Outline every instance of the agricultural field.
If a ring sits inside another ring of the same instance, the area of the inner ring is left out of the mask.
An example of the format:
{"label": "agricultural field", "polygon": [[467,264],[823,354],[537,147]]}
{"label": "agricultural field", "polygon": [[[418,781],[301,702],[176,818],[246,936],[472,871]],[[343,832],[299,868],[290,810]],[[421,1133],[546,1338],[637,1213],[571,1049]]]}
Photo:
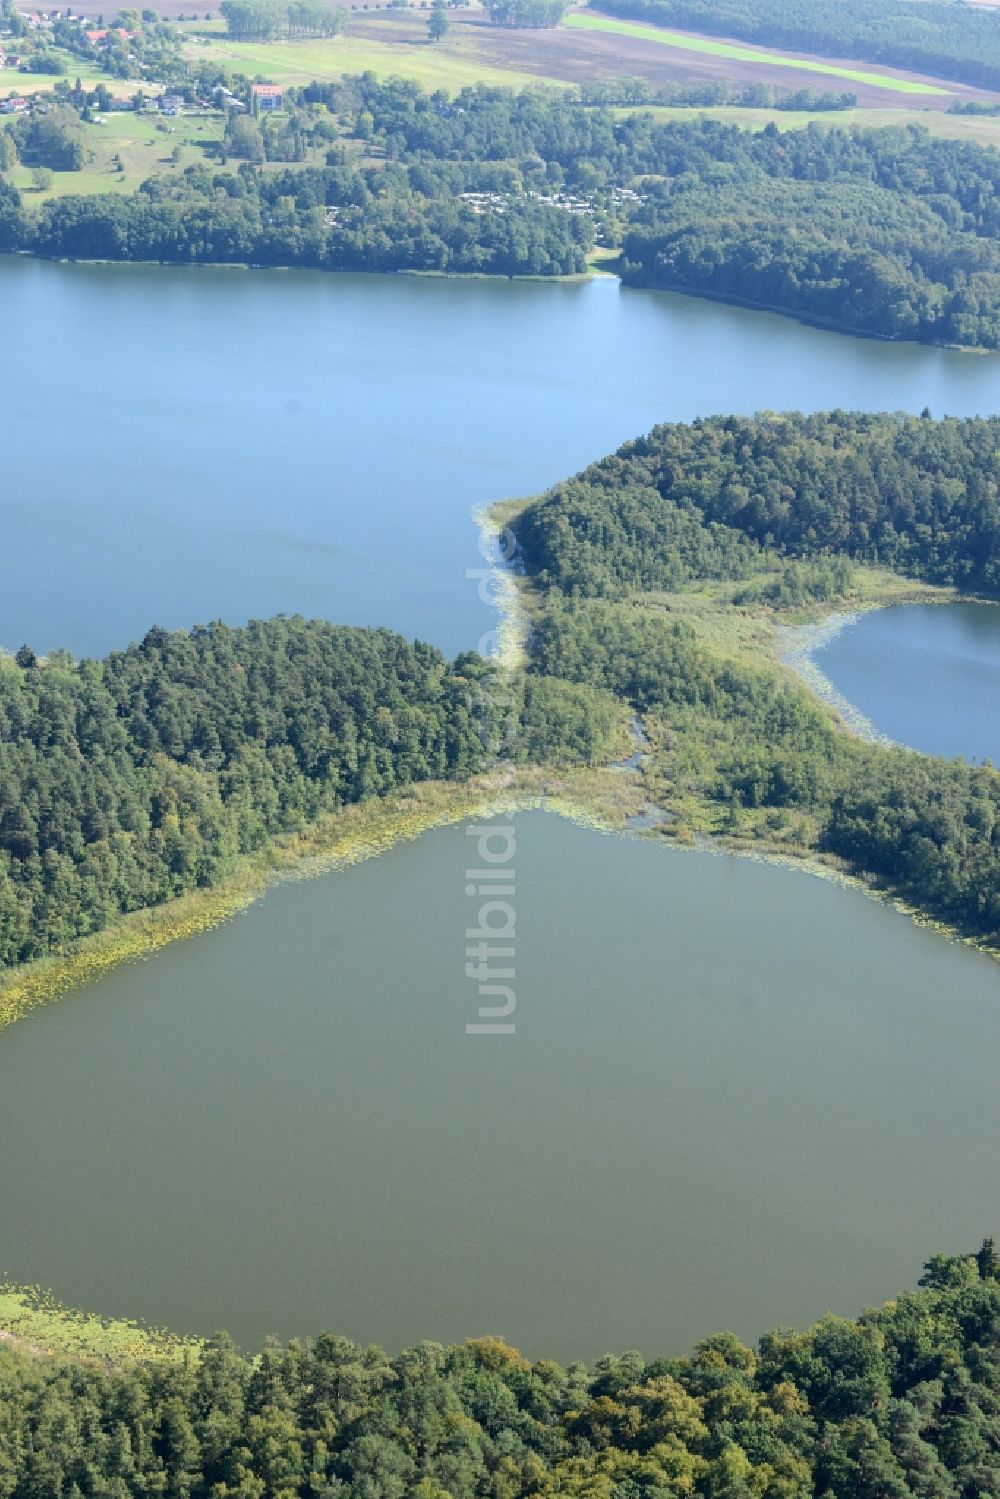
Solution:
{"label": "agricultural field", "polygon": [[350,11],[346,36],[329,41],[257,44],[230,41],[220,21],[187,26],[187,55],[221,58],[249,74],[291,84],[370,69],[379,76],[403,75],[428,87],[443,87],[453,91],[476,81],[522,86],[530,82],[554,85],[638,78],[654,87],[722,80],[735,84],[760,82],[789,89],[828,87],[855,91],[862,109],[901,109],[905,104],[945,111],[955,98],[990,100],[994,97],[980,90],[893,70],[778,52],[596,15],[582,8],[572,11],[561,26],[553,29],[529,30],[492,26],[478,5],[450,13],[451,28],[443,42],[431,46],[426,37],[427,8],[392,9],[356,4]]}
{"label": "agricultural field", "polygon": [[[155,174],[180,173],[189,165],[206,160],[205,148],[222,140],[223,121],[220,116],[162,118],[129,112],[99,116],[99,121],[87,126],[87,143],[90,160],[81,171],[51,172],[51,182],[42,193],[33,188],[31,168],[19,166],[8,174],[9,179],[24,192],[28,202],[41,201],[48,197],[116,191],[126,193],[135,191],[145,179]],[[123,170],[119,171],[116,157],[120,159]]]}
{"label": "agricultural field", "polygon": [[453,91],[480,82],[517,87],[542,81],[559,87],[569,80],[534,69],[507,65],[501,54],[491,59],[489,47],[483,45],[483,33],[496,36],[494,27],[463,25],[464,18],[453,17],[450,33],[441,44],[433,45],[427,41],[427,11],[386,12],[380,19],[351,15],[347,35],[329,40],[287,41],[260,43],[229,40],[221,23],[199,26],[185,47],[185,55],[193,61],[206,57],[236,71],[287,85],[329,80],[347,73],[374,72],[378,77],[404,76],[430,89],[443,88]]}
{"label": "agricultural field", "polygon": [[776,68],[819,74],[825,77],[857,86],[877,88],[908,95],[943,95],[953,93],[952,88],[934,85],[929,81],[893,72],[837,64],[804,56],[766,50],[756,47],[604,16],[575,12],[566,17],[564,25],[641,40],[682,51],[693,52],[759,67]]}

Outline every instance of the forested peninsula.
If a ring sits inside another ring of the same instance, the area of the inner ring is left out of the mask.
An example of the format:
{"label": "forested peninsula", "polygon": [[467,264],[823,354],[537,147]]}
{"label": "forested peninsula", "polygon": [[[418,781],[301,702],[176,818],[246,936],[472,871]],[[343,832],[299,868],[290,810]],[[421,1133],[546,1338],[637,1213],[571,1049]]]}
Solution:
{"label": "forested peninsula", "polygon": [[652,744],[643,771],[649,801],[665,810],[664,834],[683,841],[710,834],[737,848],[813,859],[846,872],[995,950],[1000,944],[1000,778],[990,766],[973,767],[853,738],[780,660],[780,622],[840,603],[846,607],[893,597],[884,580],[898,574],[997,598],[999,420],[945,420],[837,412],[812,416],[766,414],[662,426],[526,506],[507,510],[523,553],[531,614],[531,670],[610,691],[644,715]]}
{"label": "forested peninsula", "polygon": [[994,1243],[988,1239],[975,1256],[937,1256],[926,1265],[920,1289],[852,1321],[828,1315],[807,1332],[774,1331],[751,1350],[728,1332],[705,1338],[689,1357],[606,1356],[593,1367],[529,1361],[496,1337],[449,1348],[428,1342],[394,1357],[331,1335],[245,1357],[222,1335],[194,1348],[151,1343],[147,1359],[120,1366],[83,1355],[71,1360],[0,1340],[0,1495],[5,1499],[152,1499],[404,1499],[517,1499],[523,1495],[624,1499],[979,1499],[1000,1488],[1000,1412],[997,1405],[1000,1287]]}
{"label": "forested peninsula", "polygon": [[[663,121],[640,109],[624,115],[579,93],[471,87],[452,98],[397,79],[382,83],[369,75],[289,91],[290,111],[282,121],[233,120],[220,159],[145,180],[134,194],[64,195],[33,205],[0,175],[0,249],[60,258],[305,267],[329,270],[418,271],[547,276],[582,275],[595,244],[629,284],[662,287],[759,306],[855,333],[995,350],[1000,347],[1000,151],[970,143],[933,138],[923,128],[843,129],[817,124],[781,133],[773,124],[755,132],[705,119]],[[78,144],[79,123],[68,104],[56,117],[20,126],[21,148],[43,167]]]}

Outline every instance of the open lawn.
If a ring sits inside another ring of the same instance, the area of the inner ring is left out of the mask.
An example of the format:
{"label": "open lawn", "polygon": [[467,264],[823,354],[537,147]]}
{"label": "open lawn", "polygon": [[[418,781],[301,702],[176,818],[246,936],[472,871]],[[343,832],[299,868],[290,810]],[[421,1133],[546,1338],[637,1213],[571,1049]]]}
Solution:
{"label": "open lawn", "polygon": [[636,38],[668,47],[737,61],[820,74],[835,79],[904,94],[947,95],[949,90],[924,81],[854,68],[748,46],[613,18],[575,12],[566,17],[566,26]]}
{"label": "open lawn", "polygon": [[94,65],[86,63],[68,54],[63,54],[67,59],[68,73],[61,78],[57,75],[36,73],[22,73],[16,70],[3,69],[0,73],[0,99],[13,95],[26,95],[41,92],[51,92],[58,82],[73,83],[78,77],[85,86],[92,88],[98,83],[103,83],[114,97],[129,98],[143,85],[136,81],[112,78]]}
{"label": "open lawn", "polygon": [[[101,122],[87,126],[87,147],[91,158],[82,171],[52,173],[52,186],[43,193],[37,193],[31,186],[31,169],[21,166],[7,175],[22,190],[28,203],[39,202],[49,197],[117,191],[129,193],[136,190],[146,178],[159,173],[180,173],[186,166],[205,160],[204,146],[222,140],[223,122],[221,116],[161,118],[129,112],[100,116]],[[125,170],[119,173],[113,159],[118,154]],[[175,147],[178,151],[178,161],[171,159]]]}

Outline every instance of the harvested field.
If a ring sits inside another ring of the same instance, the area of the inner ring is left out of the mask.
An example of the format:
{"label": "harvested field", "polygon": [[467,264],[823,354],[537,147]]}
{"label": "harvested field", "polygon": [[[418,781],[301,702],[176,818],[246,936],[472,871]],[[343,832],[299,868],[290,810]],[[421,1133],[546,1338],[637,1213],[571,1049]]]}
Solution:
{"label": "harvested field", "polygon": [[566,17],[566,25],[643,41],[681,51],[723,59],[738,64],[819,74],[822,81],[835,81],[842,86],[845,82],[855,87],[872,87],[910,95],[936,95],[952,91],[920,78],[887,70],[873,70],[856,62],[842,64],[801,54],[762,48],[743,43],[583,12],[575,12]]}
{"label": "harvested field", "polygon": [[[914,106],[945,110],[955,98],[992,100],[994,96],[967,86],[845,60],[792,55],[678,32],[669,33],[597,16],[583,9],[571,12],[565,24],[553,30],[522,30],[493,27],[479,7],[451,13],[451,32],[433,52],[451,58],[464,75],[478,67],[486,77],[499,71],[546,80],[576,83],[630,77],[643,79],[655,87],[671,83],[689,84],[720,79],[739,84],[760,82],[792,91],[800,88],[850,90],[858,95],[860,105],[869,108],[896,108],[911,99]],[[374,7],[350,11],[349,38],[401,51],[398,72],[417,77],[414,49],[424,47],[426,14],[417,9],[393,10]],[[683,38],[685,45],[665,43],[663,37]]]}

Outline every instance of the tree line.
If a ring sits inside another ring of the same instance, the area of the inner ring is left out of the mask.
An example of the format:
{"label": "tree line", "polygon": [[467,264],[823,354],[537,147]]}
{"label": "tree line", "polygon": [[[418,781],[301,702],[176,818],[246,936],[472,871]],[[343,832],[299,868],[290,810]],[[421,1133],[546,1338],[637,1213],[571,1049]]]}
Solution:
{"label": "tree line", "polygon": [[999,1353],[1000,1291],[991,1239],[974,1256],[935,1256],[925,1267],[921,1288],[852,1320],[829,1315],[802,1334],[786,1329],[767,1333],[753,1349],[726,1332],[706,1337],[688,1357],[645,1357],[637,1351],[603,1357],[591,1368],[528,1360],[495,1337],[447,1348],[429,1341],[393,1357],[328,1334],[246,1358],[221,1334],[183,1361],[151,1363],[127,1371],[34,1356],[0,1343],[0,1494],[5,1499],[229,1499],[252,1495],[256,1499],[514,1499],[565,1495],[607,1499],[979,1499],[1000,1489]]}
{"label": "tree line", "polygon": [[222,0],[219,9],[225,21],[229,35],[238,40],[269,41],[281,38],[333,37],[342,33],[346,20],[345,7],[330,4],[323,0]]}
{"label": "tree line", "polygon": [[491,24],[501,26],[538,29],[555,27],[562,19],[568,7],[569,0],[485,0],[485,8]]}
{"label": "tree line", "polygon": [[872,61],[990,88],[1000,86],[1000,32],[991,13],[976,5],[935,0],[591,0],[595,10],[667,27],[675,27],[777,47]]}

